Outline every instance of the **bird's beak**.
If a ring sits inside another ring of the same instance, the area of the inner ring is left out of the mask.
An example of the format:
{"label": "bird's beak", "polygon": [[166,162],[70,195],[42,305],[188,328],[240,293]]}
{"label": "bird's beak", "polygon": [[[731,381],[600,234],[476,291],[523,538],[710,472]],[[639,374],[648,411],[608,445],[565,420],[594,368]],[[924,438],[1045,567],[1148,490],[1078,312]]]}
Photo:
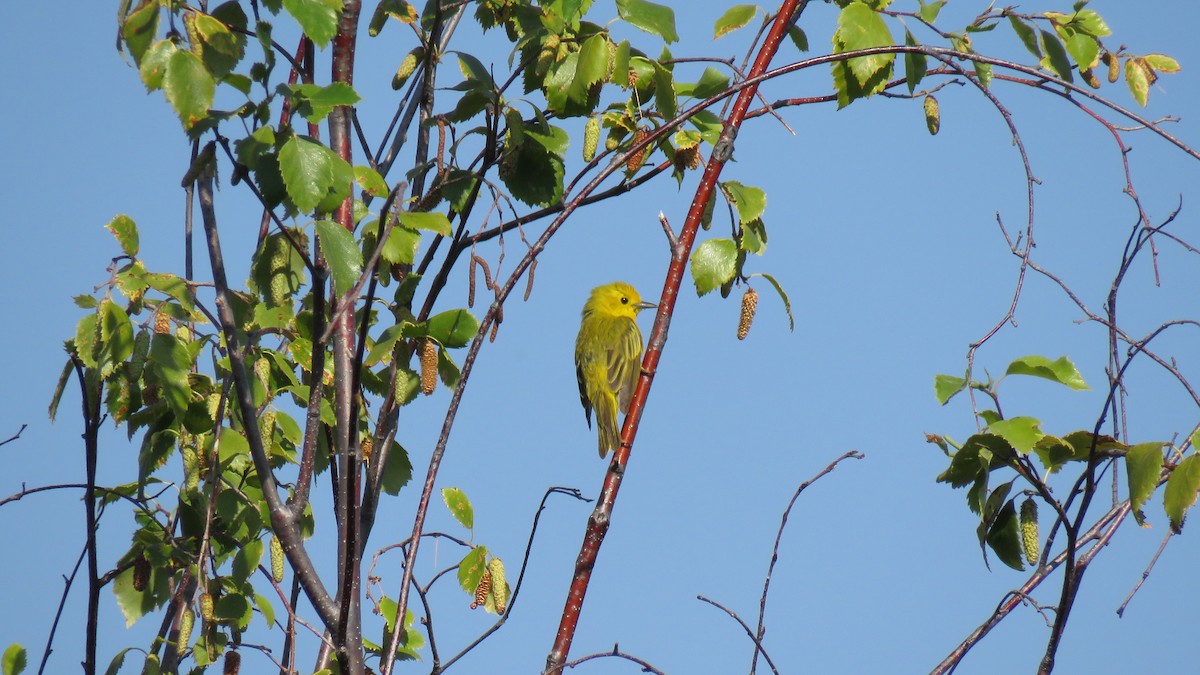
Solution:
{"label": "bird's beak", "polygon": [[643,301],[644,302],[640,302],[635,306],[639,309],[649,309],[656,308],[657,304],[649,302]]}

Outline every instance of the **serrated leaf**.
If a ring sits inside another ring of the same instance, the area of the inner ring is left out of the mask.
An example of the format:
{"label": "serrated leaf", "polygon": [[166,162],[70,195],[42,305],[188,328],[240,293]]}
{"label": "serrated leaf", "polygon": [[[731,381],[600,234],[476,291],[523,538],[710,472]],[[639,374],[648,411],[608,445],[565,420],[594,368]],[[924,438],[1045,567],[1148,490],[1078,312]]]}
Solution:
{"label": "serrated leaf", "polygon": [[1014,418],[996,420],[988,425],[987,431],[1003,438],[1019,453],[1026,454],[1034,450],[1034,446],[1046,435],[1039,429],[1039,420],[1029,417],[1012,417]]}
{"label": "serrated leaf", "polygon": [[208,111],[212,104],[216,84],[212,75],[198,57],[190,51],[177,50],[172,53],[167,61],[161,82],[165,96],[175,110],[185,129],[189,130],[197,123],[207,117]]}
{"label": "serrated leaf", "polygon": [[378,172],[366,166],[353,166],[353,168],[356,184],[366,192],[371,195],[382,198],[387,197],[389,193],[389,190],[386,182]]}
{"label": "serrated leaf", "polygon": [[244,55],[245,37],[229,30],[223,22],[217,18],[196,12],[194,22],[195,28],[202,42],[201,59],[215,78],[222,78],[230,74]]}
{"label": "serrated leaf", "polygon": [[191,391],[188,380],[191,364],[190,352],[182,341],[173,335],[156,333],[152,336],[146,367],[146,376],[159,386],[161,396],[165,399],[178,418],[183,418],[188,406]]}
{"label": "serrated leaf", "polygon": [[621,19],[646,32],[661,36],[665,42],[670,43],[678,41],[679,37],[676,32],[674,11],[669,7],[644,0],[616,0],[617,9]]}
{"label": "serrated leaf", "polygon": [[340,295],[346,293],[356,284],[362,273],[363,267],[362,253],[355,241],[353,234],[334,221],[320,220],[315,225],[320,244],[328,262],[336,293]]}
{"label": "serrated leaf", "polygon": [[1067,50],[1080,68],[1085,70],[1095,67],[1098,63],[1100,46],[1095,38],[1084,33],[1076,33],[1067,40],[1066,45]]}
{"label": "serrated leaf", "polygon": [[1061,41],[1053,32],[1041,29],[1040,34],[1041,47],[1045,55],[1041,64],[1067,82],[1073,82],[1072,69],[1068,55]]}
{"label": "serrated leaf", "polygon": [[290,198],[301,212],[311,212],[333,185],[334,177],[333,160],[336,156],[328,148],[316,141],[302,136],[292,136],[279,151],[279,168]]}
{"label": "serrated leaf", "polygon": [[1168,479],[1164,493],[1164,508],[1169,519],[1173,530],[1177,533],[1181,532],[1187,512],[1195,503],[1197,498],[1197,490],[1200,490],[1200,455],[1194,454],[1179,462]]}
{"label": "serrated leaf", "polygon": [[[677,111],[677,95],[674,82],[674,76],[671,70],[656,61],[654,65],[654,76],[655,88],[654,93],[656,110],[666,119],[675,118]],[[653,148],[648,148],[648,153]]]}
{"label": "serrated leaf", "polygon": [[728,181],[720,184],[723,193],[734,206],[739,216],[739,222],[744,225],[752,221],[760,219],[765,212],[766,204],[766,192],[758,187],[744,185],[736,181]]}
{"label": "serrated leaf", "polygon": [[1148,54],[1142,57],[1145,64],[1156,71],[1164,73],[1175,73],[1181,70],[1180,64],[1174,59],[1168,56],[1161,54]]}
{"label": "serrated leaf", "polygon": [[126,16],[122,24],[121,36],[124,40],[135,63],[140,64],[142,58],[158,33],[160,4],[155,2],[146,5]]}
{"label": "serrated leaf", "polygon": [[708,66],[703,72],[699,80],[695,83],[676,83],[676,96],[688,96],[701,99],[710,97],[726,90],[729,85],[729,78],[716,69]]}
{"label": "serrated leaf", "polygon": [[1009,500],[1000,511],[989,529],[986,538],[987,544],[996,554],[999,559],[1014,570],[1024,571],[1023,548],[1016,509],[1014,500]]}
{"label": "serrated leaf", "polygon": [[139,234],[135,222],[128,215],[118,214],[105,226],[117,240],[126,256],[135,257],[139,250]]}
{"label": "serrated leaf", "polygon": [[296,113],[315,123],[322,121],[336,106],[352,106],[360,101],[361,97],[350,85],[340,82],[336,82],[326,86],[311,84],[281,85],[279,91],[294,100]]}
{"label": "serrated leaf", "polygon": [[466,346],[479,330],[479,321],[466,309],[454,309],[442,312],[430,318],[428,322],[428,335],[441,345],[448,348],[458,348]]}
{"label": "serrated leaf", "polygon": [[477,546],[464,556],[459,565],[457,574],[460,585],[464,591],[473,596],[486,567],[488,550],[483,546]]}
{"label": "serrated leaf", "polygon": [[1015,374],[1035,376],[1057,382],[1075,390],[1085,390],[1089,388],[1082,376],[1066,355],[1052,361],[1046,357],[1033,355],[1017,359],[1010,363],[1006,371],[1009,375]]}
{"label": "serrated leaf", "polygon": [[581,105],[586,105],[592,95],[593,87],[603,82],[607,75],[609,67],[609,56],[608,39],[604,34],[598,33],[585,41],[579,51],[573,78],[569,88],[568,95],[572,101]]}
{"label": "serrated leaf", "polygon": [[942,374],[935,375],[934,387],[935,391],[935,396],[940,404],[944,405],[956,394],[964,389],[967,383],[964,378]]}
{"label": "serrated leaf", "polygon": [[788,36],[800,52],[807,52],[809,48],[809,45],[807,37],[803,30],[798,26],[793,25],[788,30]]}
{"label": "serrated leaf", "polygon": [[448,509],[455,518],[465,529],[472,530],[474,522],[473,508],[469,500],[463,491],[458,488],[443,488],[442,493],[443,500]]}
{"label": "serrated leaf", "polygon": [[737,244],[731,239],[717,238],[705,240],[697,247],[691,258],[691,272],[698,296],[702,296],[720,287],[734,278],[737,272]]}
{"label": "serrated leaf", "polygon": [[161,88],[168,64],[173,54],[179,50],[171,40],[164,39],[156,42],[146,51],[139,65],[139,75],[147,91],[152,91]]}
{"label": "serrated leaf", "polygon": [[323,49],[330,41],[336,33],[339,16],[343,5],[342,0],[282,0],[282,7],[296,19],[307,36],[312,39],[317,46]]}
{"label": "serrated leaf", "polygon": [[[832,66],[835,83],[838,93],[839,109],[857,98],[868,97],[881,90],[890,76],[895,54],[881,54],[834,62]],[[838,27],[833,36],[834,52],[839,53],[868,48],[890,46],[894,44],[889,30],[881,15],[865,4],[856,2],[846,6],[839,15]]]}
{"label": "serrated leaf", "polygon": [[1040,60],[1043,56],[1038,41],[1038,37],[1034,29],[1024,21],[1013,14],[1009,14],[1008,17],[1010,24],[1022,43],[1031,54],[1036,58]]}
{"label": "serrated leaf", "polygon": [[1126,456],[1129,497],[1131,509],[1139,525],[1146,526],[1145,517],[1142,508],[1156,489],[1161,473],[1164,458],[1162,450],[1164,444],[1157,442],[1149,442],[1136,445],[1130,448]]}
{"label": "serrated leaf", "polygon": [[397,215],[400,222],[405,228],[431,231],[443,236],[449,237],[452,233],[449,220],[445,214],[438,212],[402,212]]}
{"label": "serrated leaf", "polygon": [[1089,9],[1080,9],[1073,16],[1071,22],[1073,26],[1081,29],[1091,35],[1097,37],[1103,37],[1111,34],[1111,30],[1103,19],[1096,11]]}
{"label": "serrated leaf", "polygon": [[1045,435],[1035,445],[1034,452],[1038,455],[1039,459],[1048,472],[1055,473],[1067,462],[1075,456],[1075,448],[1065,440],[1055,436]]}
{"label": "serrated leaf", "polygon": [[1150,78],[1146,66],[1136,58],[1127,58],[1125,62],[1125,77],[1129,90],[1140,106],[1145,107],[1147,103]]}
{"label": "serrated leaf", "polygon": [[754,5],[737,5],[730,7],[714,24],[714,39],[718,39],[723,36],[747,25],[757,14],[758,7]]}
{"label": "serrated leaf", "polygon": [[919,16],[925,21],[929,23],[933,23],[939,14],[942,7],[946,4],[946,0],[938,0],[934,2],[926,4],[922,1],[918,12]]}
{"label": "serrated leaf", "polygon": [[383,492],[393,496],[398,495],[401,489],[410,482],[412,475],[412,466],[408,451],[399,444],[394,441],[385,464],[381,481]]}

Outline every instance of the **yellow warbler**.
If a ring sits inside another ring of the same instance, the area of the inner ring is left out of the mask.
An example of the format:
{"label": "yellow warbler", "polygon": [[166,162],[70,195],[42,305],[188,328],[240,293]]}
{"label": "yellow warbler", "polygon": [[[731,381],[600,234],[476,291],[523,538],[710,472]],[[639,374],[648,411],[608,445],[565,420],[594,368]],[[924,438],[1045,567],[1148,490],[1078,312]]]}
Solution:
{"label": "yellow warbler", "polygon": [[594,288],[582,311],[582,320],[575,347],[575,361],[581,400],[590,429],[592,409],[596,412],[600,458],[605,457],[610,449],[615,451],[619,445],[619,428],[617,424],[617,410],[627,414],[636,383],[643,349],[642,335],[636,323],[639,310],[656,307],[654,303],[644,302],[634,287],[622,282],[615,282]]}

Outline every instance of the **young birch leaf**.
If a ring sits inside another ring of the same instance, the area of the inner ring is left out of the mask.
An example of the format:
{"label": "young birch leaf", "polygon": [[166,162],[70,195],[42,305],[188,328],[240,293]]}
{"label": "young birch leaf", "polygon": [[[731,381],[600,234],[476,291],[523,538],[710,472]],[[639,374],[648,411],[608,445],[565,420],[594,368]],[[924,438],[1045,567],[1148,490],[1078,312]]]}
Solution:
{"label": "young birch leaf", "polygon": [[922,1],[918,13],[923,20],[929,23],[933,23],[936,19],[940,12],[941,8],[945,5],[947,0],[938,0],[934,2],[926,4]]}
{"label": "young birch leaf", "polygon": [[935,396],[940,404],[944,405],[956,394],[964,389],[967,381],[963,378],[939,373],[935,378],[934,386],[935,390]]}
{"label": "young birch leaf", "polygon": [[473,530],[473,508],[469,500],[461,489],[457,488],[443,488],[442,493],[443,500],[448,509],[458,522],[465,528],[469,530]]}
{"label": "young birch leaf", "polygon": [[1143,527],[1147,526],[1142,508],[1156,489],[1163,463],[1162,443],[1156,442],[1138,444],[1130,448],[1126,456],[1128,485],[1130,504],[1137,523]]}
{"label": "young birch leaf", "polygon": [[169,58],[162,79],[162,86],[167,99],[175,110],[185,129],[190,130],[196,123],[205,118],[212,103],[216,84],[211,74],[200,59],[190,51],[176,50]]}
{"label": "young birch leaf", "polygon": [[1005,374],[1018,374],[1036,376],[1057,382],[1075,390],[1085,390],[1089,388],[1082,376],[1071,361],[1065,356],[1053,361],[1044,356],[1029,356],[1013,360],[1008,367]]}
{"label": "young birch leaf", "polygon": [[329,264],[336,294],[341,295],[350,290],[357,282],[362,272],[363,267],[362,254],[354,239],[354,235],[334,221],[322,220],[316,222],[316,231],[321,242],[321,246]]}
{"label": "young birch leaf", "polygon": [[988,531],[986,541],[988,545],[1006,565],[1018,571],[1024,571],[1024,564],[1022,559],[1023,548],[1017,513],[1014,500],[1009,500],[999,512]]}
{"label": "young birch leaf", "polygon": [[[675,118],[677,110],[677,95],[674,84],[673,73],[668,69],[655,61],[654,66],[655,96],[655,103],[657,111],[667,119]],[[651,152],[652,148],[647,148],[647,152]]]}
{"label": "young birch leaf", "polygon": [[15,643],[6,648],[2,658],[3,675],[20,675],[24,670],[27,664],[27,656],[25,648],[19,644]]}
{"label": "young birch leaf", "polygon": [[389,190],[386,182],[378,172],[366,166],[353,166],[353,171],[356,184],[370,195],[382,198],[388,196]]}
{"label": "young birch leaf", "polygon": [[469,595],[473,595],[486,568],[488,550],[483,546],[477,546],[464,556],[459,565],[457,576],[461,586]]}
{"label": "young birch leaf", "polygon": [[182,419],[187,411],[191,391],[188,381],[188,376],[191,366],[191,358],[186,346],[174,335],[157,333],[152,336],[146,370],[147,377],[159,386],[161,394],[178,418]]}
{"label": "young birch leaf", "polygon": [[751,186],[746,186],[736,181],[728,181],[720,184],[722,191],[737,210],[739,217],[739,222],[743,225],[752,221],[760,219],[765,212],[766,204],[766,194],[764,190]]}
{"label": "young birch leaf", "polygon": [[772,286],[780,297],[784,305],[785,311],[789,320],[789,330],[794,332],[794,318],[789,297],[781,285],[772,275],[765,273],[756,273],[749,276],[752,277],[758,276],[767,280]]}
{"label": "young birch leaf", "polygon": [[[916,53],[905,53],[905,68],[906,82],[910,93],[914,92],[916,88],[926,75],[927,69],[927,58],[924,54]],[[919,44],[909,30],[905,30],[905,44],[909,46],[916,46]]]}
{"label": "young birch leaf", "polygon": [[1029,417],[1015,417],[995,421],[988,425],[987,431],[1003,438],[1018,452],[1022,454],[1027,454],[1033,450],[1035,446],[1045,435],[1039,428],[1039,420]]}
{"label": "young birch leaf", "polygon": [[118,214],[105,226],[118,241],[125,255],[136,258],[139,250],[139,235],[135,222],[128,215]]}
{"label": "young birch leaf", "polygon": [[149,3],[140,9],[125,17],[122,26],[121,35],[129,49],[135,63],[140,65],[143,56],[158,33],[160,3]]}
{"label": "young birch leaf", "polygon": [[1193,506],[1197,498],[1197,491],[1200,487],[1200,455],[1193,454],[1180,462],[1172,472],[1167,482],[1164,494],[1164,508],[1170,520],[1172,529],[1177,533],[1181,532],[1187,511]]}
{"label": "young birch leaf", "polygon": [[1068,56],[1063,44],[1055,34],[1046,30],[1040,30],[1041,45],[1045,54],[1042,65],[1056,74],[1062,79],[1068,82],[1073,82],[1072,70]]}
{"label": "young birch leaf", "polygon": [[1164,73],[1172,73],[1179,72],[1181,68],[1180,64],[1174,59],[1168,56],[1161,54],[1148,54],[1142,57],[1146,65],[1156,71]]}
{"label": "young birch leaf", "polygon": [[168,64],[172,56],[179,50],[171,40],[164,39],[156,42],[147,50],[139,64],[139,75],[148,93],[161,88]]}
{"label": "young birch leaf", "polygon": [[382,488],[385,493],[393,496],[398,495],[401,489],[408,484],[412,476],[412,465],[407,450],[394,441],[387,458],[382,477]]}
{"label": "young birch leaf", "polygon": [[643,31],[661,36],[668,44],[680,40],[676,32],[674,11],[669,7],[644,0],[617,0],[616,4],[620,18]]}
{"label": "young birch leaf", "polygon": [[467,309],[455,309],[440,313],[430,318],[428,322],[428,335],[442,345],[449,348],[459,348],[467,345],[479,329],[479,322]]}
{"label": "young birch leaf", "polygon": [[1076,33],[1067,40],[1066,48],[1080,68],[1086,70],[1095,67],[1098,63],[1099,45],[1095,37],[1082,33]]}
{"label": "young birch leaf", "polygon": [[451,225],[446,215],[439,212],[401,212],[398,217],[401,224],[406,228],[428,230],[447,237],[451,236]]}
{"label": "young birch leaf", "polygon": [[716,22],[714,26],[714,39],[718,39],[723,36],[747,25],[754,17],[759,9],[754,5],[735,5],[727,10]]}
{"label": "young birch leaf", "polygon": [[579,52],[578,59],[568,95],[571,100],[582,105],[586,105],[591,95],[593,86],[603,82],[608,72],[609,58],[608,40],[605,35],[598,33],[585,41]]}
{"label": "young birch leaf", "polygon": [[703,296],[733,279],[737,270],[737,244],[731,239],[720,238],[706,240],[697,247],[691,258],[691,270],[698,296]]}
{"label": "young birch leaf", "polygon": [[338,157],[322,144],[309,138],[298,136],[292,136],[279,151],[279,167],[288,195],[297,208],[302,212],[311,212],[327,194],[334,185],[335,175],[333,159]]}
{"label": "young birch leaf", "polygon": [[307,36],[311,38],[317,46],[323,49],[330,41],[336,33],[338,20],[342,5],[342,0],[283,0],[282,5],[297,21]]}
{"label": "young birch leaf", "polygon": [[1125,64],[1125,78],[1130,91],[1134,98],[1140,106],[1145,107],[1148,100],[1149,78],[1149,74],[1145,65],[1136,58],[1127,58]]}
{"label": "young birch leaf", "polygon": [[1009,14],[1008,18],[1014,31],[1028,51],[1035,57],[1040,60],[1043,56],[1038,43],[1038,38],[1033,28],[1016,16]]}

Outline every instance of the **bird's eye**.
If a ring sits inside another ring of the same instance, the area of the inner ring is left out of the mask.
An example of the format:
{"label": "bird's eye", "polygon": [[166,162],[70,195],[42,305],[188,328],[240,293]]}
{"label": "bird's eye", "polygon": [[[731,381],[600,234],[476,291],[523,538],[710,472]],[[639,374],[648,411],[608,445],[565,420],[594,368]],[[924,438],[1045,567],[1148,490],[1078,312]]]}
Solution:
{"label": "bird's eye", "polygon": [[628,304],[629,300],[628,298],[623,296],[622,298],[621,296],[621,303],[624,304]]}

